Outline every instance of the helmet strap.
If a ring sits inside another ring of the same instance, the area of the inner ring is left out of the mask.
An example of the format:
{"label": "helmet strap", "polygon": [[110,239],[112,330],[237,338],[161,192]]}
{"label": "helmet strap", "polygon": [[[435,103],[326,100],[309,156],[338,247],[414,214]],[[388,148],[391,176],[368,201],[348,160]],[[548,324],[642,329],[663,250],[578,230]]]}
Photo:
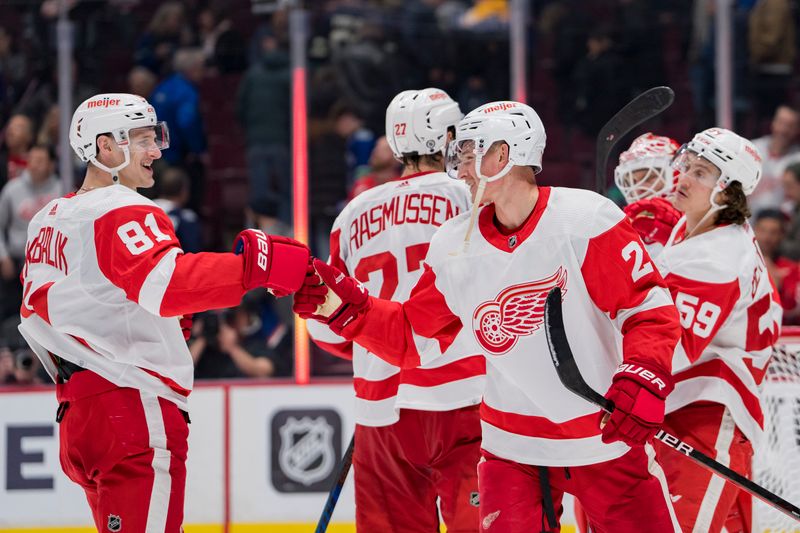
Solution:
{"label": "helmet strap", "polygon": [[90,159],[90,160],[94,165],[102,170],[111,174],[113,183],[118,183],[119,179],[119,171],[126,167],[130,164],[130,154],[128,146],[122,146],[122,148],[125,158],[121,164],[116,166],[112,168],[105,165],[101,163],[97,160],[96,156]]}
{"label": "helmet strap", "polygon": [[692,230],[687,234],[686,239],[687,239],[694,235],[699,228],[712,216],[719,211],[727,207],[727,205],[716,203],[716,195],[724,189],[717,184],[714,187],[711,192],[710,201],[711,206]]}
{"label": "helmet strap", "polygon": [[[474,201],[472,205],[470,217],[467,230],[464,238],[463,247],[460,253],[465,253],[468,251],[472,233],[480,206],[485,190],[488,179],[482,176],[479,181]],[[458,251],[450,254],[453,255],[457,255]]]}

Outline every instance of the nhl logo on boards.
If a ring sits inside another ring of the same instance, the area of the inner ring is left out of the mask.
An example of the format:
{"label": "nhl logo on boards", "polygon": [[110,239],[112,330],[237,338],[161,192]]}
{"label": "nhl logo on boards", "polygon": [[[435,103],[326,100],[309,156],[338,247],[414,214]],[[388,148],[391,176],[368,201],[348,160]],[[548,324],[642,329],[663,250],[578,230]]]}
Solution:
{"label": "nhl logo on boards", "polygon": [[122,527],[121,521],[121,517],[113,514],[109,514],[107,522],[107,529],[111,532],[115,533],[121,531]]}
{"label": "nhl logo on boards", "polygon": [[273,418],[271,425],[272,442],[280,444],[271,446],[271,476],[273,485],[279,492],[324,492],[328,490],[334,476],[336,463],[341,453],[341,419],[335,411],[328,409],[317,410],[295,410],[279,411]]}
{"label": "nhl logo on boards", "polygon": [[507,353],[517,342],[520,337],[534,334],[542,327],[544,320],[544,306],[548,292],[555,286],[562,288],[562,297],[566,294],[567,270],[560,266],[555,273],[546,278],[514,285],[503,290],[492,300],[481,303],[473,312],[472,327],[477,341],[490,354],[498,356]]}

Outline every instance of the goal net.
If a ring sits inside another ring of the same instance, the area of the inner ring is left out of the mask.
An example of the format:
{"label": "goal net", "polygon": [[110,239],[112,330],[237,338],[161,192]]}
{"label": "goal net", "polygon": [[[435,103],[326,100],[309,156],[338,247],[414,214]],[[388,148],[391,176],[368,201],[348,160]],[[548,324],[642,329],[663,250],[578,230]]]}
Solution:
{"label": "goal net", "polygon": [[[765,415],[764,440],[754,455],[753,468],[754,481],[793,504],[800,506],[800,327],[785,327],[780,340],[775,349],[762,389],[762,407]],[[800,533],[800,523],[754,498],[753,509],[753,533]]]}

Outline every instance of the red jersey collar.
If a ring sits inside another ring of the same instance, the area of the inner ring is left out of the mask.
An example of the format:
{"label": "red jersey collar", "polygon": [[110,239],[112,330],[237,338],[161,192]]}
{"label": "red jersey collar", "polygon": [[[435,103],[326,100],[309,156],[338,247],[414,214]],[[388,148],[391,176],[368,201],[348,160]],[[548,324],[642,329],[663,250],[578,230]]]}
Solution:
{"label": "red jersey collar", "polygon": [[400,176],[393,179],[389,181],[403,181],[439,172],[434,170],[428,171],[423,171],[404,176]]}
{"label": "red jersey collar", "polygon": [[495,224],[495,204],[490,204],[483,208],[479,216],[478,225],[480,232],[487,241],[499,250],[510,253],[533,233],[548,203],[551,188],[546,186],[540,186],[537,200],[533,210],[521,226],[513,230],[500,229]]}

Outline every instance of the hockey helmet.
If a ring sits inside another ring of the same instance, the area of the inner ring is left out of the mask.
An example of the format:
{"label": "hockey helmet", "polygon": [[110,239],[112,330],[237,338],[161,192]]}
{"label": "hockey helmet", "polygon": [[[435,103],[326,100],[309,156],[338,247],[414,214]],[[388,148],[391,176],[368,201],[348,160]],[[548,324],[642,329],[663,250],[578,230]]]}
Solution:
{"label": "hockey helmet", "polygon": [[668,137],[655,135],[649,132],[636,138],[628,149],[620,154],[619,162],[614,172],[615,183],[629,204],[639,200],[657,197],[665,197],[673,193],[676,183],[676,173],[671,164],[674,154],[681,147],[676,141]]}
{"label": "hockey helmet", "polygon": [[434,88],[428,88],[421,90],[407,90],[396,95],[386,110],[386,137],[395,158],[399,160],[405,155],[429,155],[444,152],[447,141],[447,132],[450,127],[454,127],[463,116],[457,103],[444,91]]}

